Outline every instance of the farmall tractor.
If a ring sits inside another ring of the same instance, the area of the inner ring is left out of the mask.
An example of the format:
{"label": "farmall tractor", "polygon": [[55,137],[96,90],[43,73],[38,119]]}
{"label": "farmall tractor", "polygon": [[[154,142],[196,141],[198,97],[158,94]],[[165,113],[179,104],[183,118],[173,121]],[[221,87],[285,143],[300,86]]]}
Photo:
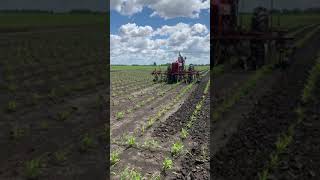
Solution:
{"label": "farmall tractor", "polygon": [[[246,70],[254,70],[266,64],[273,63],[279,63],[280,64],[288,60],[288,57],[291,53],[292,48],[289,43],[294,39],[285,37],[285,31],[275,31],[272,27],[272,15],[265,7],[258,7],[253,10],[253,14],[251,18],[251,27],[246,29],[242,27],[242,19],[239,15],[239,0],[211,0],[211,32],[213,36],[211,43],[211,49],[213,52],[213,63],[211,67],[228,62],[233,66],[240,67]],[[273,9],[273,0],[270,1],[271,7]]]}
{"label": "farmall tractor", "polygon": [[171,64],[169,64],[166,71],[157,70],[155,69],[152,73],[152,74],[154,78],[153,82],[166,82],[170,84],[174,83],[181,82],[181,81],[186,83],[199,82],[200,72],[195,70],[194,65],[190,64],[187,70],[185,66],[186,57],[184,58],[182,57],[180,53],[179,52],[179,56],[177,60]]}

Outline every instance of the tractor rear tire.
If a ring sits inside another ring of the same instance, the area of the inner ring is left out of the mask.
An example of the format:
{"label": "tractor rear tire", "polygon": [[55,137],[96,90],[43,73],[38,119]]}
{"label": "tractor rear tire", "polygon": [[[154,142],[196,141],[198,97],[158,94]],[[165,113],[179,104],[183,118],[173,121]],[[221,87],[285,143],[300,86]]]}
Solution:
{"label": "tractor rear tire", "polygon": [[269,14],[267,9],[263,7],[258,7],[254,9],[254,11],[252,19],[251,29],[252,31],[261,32],[267,32],[269,29]]}
{"label": "tractor rear tire", "polygon": [[[263,7],[258,7],[254,9],[253,17],[252,18],[251,30],[255,32],[268,32],[269,30],[269,14],[267,9]],[[266,56],[265,42],[260,40],[252,40],[251,43],[251,50],[253,62],[252,66],[254,66],[252,68],[256,69],[262,67],[265,63],[266,59],[265,55]]]}

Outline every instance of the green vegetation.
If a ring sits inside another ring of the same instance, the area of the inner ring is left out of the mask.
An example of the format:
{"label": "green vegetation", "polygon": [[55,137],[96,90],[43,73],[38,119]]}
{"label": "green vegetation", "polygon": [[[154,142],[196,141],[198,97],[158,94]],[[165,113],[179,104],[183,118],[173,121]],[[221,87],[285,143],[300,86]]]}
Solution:
{"label": "green vegetation", "polygon": [[[289,29],[306,25],[313,24],[320,22],[320,15],[318,14],[274,14],[273,17],[273,27],[276,28],[285,29]],[[244,28],[248,29],[251,25],[251,19],[252,15],[250,14],[242,14],[240,17],[241,20],[242,18],[243,26]]]}
{"label": "green vegetation", "polygon": [[249,80],[235,92],[232,96],[227,99],[218,107],[213,111],[212,115],[215,120],[219,119],[224,112],[228,109],[232,107],[240,98],[248,94],[250,90],[256,86],[257,81],[263,77],[264,77],[264,75],[269,73],[272,72],[272,65],[266,65],[261,69],[257,70],[253,76],[251,76]]}
{"label": "green vegetation", "polygon": [[0,22],[1,20],[0,28],[19,28],[40,27],[38,26],[45,27],[67,26],[78,25],[87,25],[102,24],[100,25],[106,24],[106,14],[75,14],[61,13],[57,14],[41,13],[0,13]]}
{"label": "green vegetation", "polygon": [[165,171],[169,170],[173,168],[173,162],[170,158],[166,157],[163,162],[163,170]]}
{"label": "green vegetation", "polygon": [[174,143],[171,148],[171,154],[174,156],[178,155],[182,152],[184,145],[183,147],[183,143],[178,141],[179,142]]}
{"label": "green vegetation", "polygon": [[136,145],[136,138],[134,136],[130,135],[128,136],[127,137],[127,141],[126,142],[129,147],[132,147]]}
{"label": "green vegetation", "polygon": [[11,101],[9,101],[6,109],[8,113],[9,112],[15,112],[17,109],[17,102],[13,100]]}
{"label": "green vegetation", "polygon": [[60,163],[60,164],[65,162],[67,159],[68,152],[65,150],[60,150],[62,151],[58,151],[54,153],[54,158],[56,162]]}
{"label": "green vegetation", "polygon": [[21,138],[25,135],[25,130],[21,128],[17,127],[15,127],[11,130],[10,135],[10,136],[13,140],[17,140]]}
{"label": "green vegetation", "polygon": [[[290,125],[286,132],[282,133],[278,138],[275,144],[275,149],[270,155],[270,159],[268,163],[266,165],[262,172],[259,173],[259,178],[260,180],[264,180],[268,179],[269,175],[270,172],[277,167],[278,163],[282,160],[280,158],[281,154],[285,152],[288,147],[293,141],[294,133],[295,129],[306,117],[305,111],[306,107],[304,106],[299,106],[295,111],[297,115],[298,116],[296,121]],[[314,103],[314,95],[317,94],[316,91],[319,86],[315,83],[319,83],[320,79],[320,59],[318,58],[316,63],[310,72],[307,83],[306,83],[304,88],[302,92],[302,97],[301,99],[305,104]]]}
{"label": "green vegetation", "polygon": [[114,165],[120,161],[119,152],[117,151],[115,151],[111,153],[110,159],[111,165]]}
{"label": "green vegetation", "polygon": [[26,178],[29,179],[35,179],[39,177],[41,172],[41,164],[40,159],[33,159],[33,160],[26,162],[25,173]]}
{"label": "green vegetation", "polygon": [[305,103],[309,101],[314,101],[316,100],[315,95],[316,93],[314,92],[316,88],[318,81],[319,83],[320,75],[320,55],[319,53],[319,57],[317,61],[318,61],[314,67],[310,72],[310,76],[309,77],[306,85],[303,91],[302,97],[302,101]]}
{"label": "green vegetation", "polygon": [[[157,70],[162,69],[160,70],[165,70],[167,69],[167,65],[156,66],[148,65],[112,65],[110,69],[112,71],[124,71],[128,70],[133,71],[131,70],[138,71],[151,71],[155,70],[155,67]],[[209,69],[209,66],[195,66],[196,71],[197,70],[200,70]]]}
{"label": "green vegetation", "polygon": [[117,112],[116,117],[117,120],[120,120],[124,118],[124,112]]}
{"label": "green vegetation", "polygon": [[58,114],[58,119],[59,121],[63,121],[67,120],[70,116],[71,115],[70,111],[64,111],[59,113]]}
{"label": "green vegetation", "polygon": [[144,143],[144,147],[148,149],[149,150],[155,149],[161,146],[159,144],[156,140],[152,139],[147,139]]}
{"label": "green vegetation", "polygon": [[80,150],[85,151],[87,151],[94,146],[94,141],[92,137],[88,135],[90,134],[86,133],[84,137],[83,137],[81,141]]}
{"label": "green vegetation", "polygon": [[180,133],[181,140],[182,139],[186,139],[188,135],[188,131],[185,129],[183,127]]}
{"label": "green vegetation", "polygon": [[134,168],[130,169],[128,167],[121,173],[120,178],[120,180],[142,180],[142,176],[140,172],[136,171]]}

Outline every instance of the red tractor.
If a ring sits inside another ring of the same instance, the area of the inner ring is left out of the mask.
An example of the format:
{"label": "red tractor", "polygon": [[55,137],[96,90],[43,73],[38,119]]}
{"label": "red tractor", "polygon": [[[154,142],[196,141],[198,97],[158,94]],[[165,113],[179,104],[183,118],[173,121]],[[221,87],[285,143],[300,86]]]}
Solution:
{"label": "red tractor", "polygon": [[168,66],[166,71],[157,70],[155,69],[152,73],[152,74],[154,77],[154,82],[166,82],[170,84],[173,83],[175,83],[183,81],[187,83],[190,83],[195,81],[199,82],[200,72],[195,70],[194,66],[191,63],[188,68],[187,70],[185,67],[186,56],[185,58],[182,57],[180,53],[179,52],[179,56],[177,60]]}

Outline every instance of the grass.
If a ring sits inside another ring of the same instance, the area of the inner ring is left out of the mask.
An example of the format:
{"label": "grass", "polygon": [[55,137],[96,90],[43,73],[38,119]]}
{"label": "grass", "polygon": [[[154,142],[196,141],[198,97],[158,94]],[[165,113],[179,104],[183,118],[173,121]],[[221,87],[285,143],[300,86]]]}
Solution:
{"label": "grass", "polygon": [[173,162],[170,158],[166,157],[163,162],[163,166],[161,167],[163,167],[163,171],[165,171],[169,170],[173,168]]}
{"label": "grass", "polygon": [[36,179],[40,176],[41,170],[41,164],[40,159],[33,159],[33,160],[26,162],[25,169],[25,175],[27,179]]}
{"label": "grass", "polygon": [[171,150],[171,154],[174,156],[179,155],[182,151],[184,147],[182,142],[178,141],[179,142],[176,142],[172,145]]}

